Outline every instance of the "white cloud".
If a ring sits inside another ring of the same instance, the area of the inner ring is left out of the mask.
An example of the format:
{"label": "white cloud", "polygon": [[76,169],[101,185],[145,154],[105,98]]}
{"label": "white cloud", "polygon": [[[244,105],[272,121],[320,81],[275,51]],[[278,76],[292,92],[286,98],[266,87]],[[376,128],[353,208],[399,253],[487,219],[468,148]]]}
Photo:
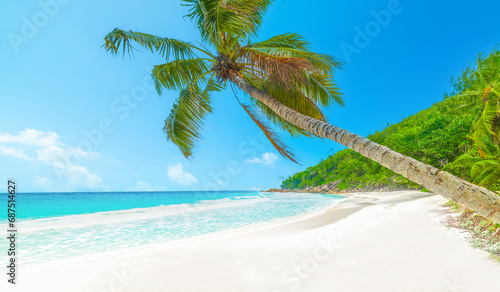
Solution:
{"label": "white cloud", "polygon": [[69,150],[71,153],[71,155],[75,156],[75,158],[81,157],[82,158],[97,158],[101,155],[99,153],[95,152],[87,152],[77,147],[73,147]]}
{"label": "white cloud", "polygon": [[[61,142],[59,136],[53,132],[45,132],[33,129],[26,129],[17,135],[13,135],[9,133],[0,133],[0,144],[16,144],[24,147],[28,146],[36,151],[37,155],[37,161],[49,166],[53,168],[58,177],[66,185],[57,184],[45,177],[35,176],[34,183],[43,188],[50,188],[67,191],[84,190],[95,190],[102,189],[102,179],[96,174],[91,174],[86,167],[79,165],[83,158],[94,158],[100,155],[94,152],[86,152],[74,147],[71,147]],[[25,160],[35,162],[35,159],[29,157],[25,152],[12,147],[0,146],[0,153],[4,155],[8,155]]]}
{"label": "white cloud", "polygon": [[27,156],[25,152],[16,149],[11,147],[0,146],[0,154],[7,156],[12,156],[21,159],[29,161],[33,161],[33,159]]}
{"label": "white cloud", "polygon": [[0,133],[0,144],[9,143],[17,143],[25,145],[34,145],[38,146],[45,147],[53,146],[61,144],[59,141],[59,137],[56,133],[52,132],[45,132],[33,129],[26,129],[23,131],[19,132],[19,135],[15,136],[8,133]]}
{"label": "white cloud", "polygon": [[163,186],[156,186],[158,185],[153,186],[149,183],[141,181],[138,181],[136,186],[134,187],[127,187],[126,190],[131,191],[164,191],[167,189]]}
{"label": "white cloud", "polygon": [[173,182],[183,186],[190,186],[194,185],[198,183],[198,180],[191,174],[187,172],[183,169],[183,165],[180,163],[176,163],[178,164],[168,166],[167,173],[168,178]]}
{"label": "white cloud", "polygon": [[275,163],[279,158],[276,154],[269,152],[267,152],[262,154],[262,158],[257,157],[250,159],[245,160],[245,162],[253,164],[260,164],[270,166],[275,164]]}
{"label": "white cloud", "polygon": [[69,163],[67,160],[67,151],[59,147],[55,146],[51,146],[41,150],[37,150],[38,160],[46,164],[54,166],[58,168],[68,167]]}
{"label": "white cloud", "polygon": [[35,176],[33,182],[37,185],[45,190],[54,190],[55,186],[55,183],[49,179],[45,177]]}
{"label": "white cloud", "polygon": [[54,168],[59,178],[65,178],[69,184],[65,187],[69,190],[80,190],[84,189],[95,190],[102,189],[102,179],[96,174],[90,173],[86,167],[75,165],[69,162],[72,156],[75,152],[71,150],[67,150],[57,146],[51,146],[37,151],[39,161]]}
{"label": "white cloud", "polygon": [[99,190],[103,188],[102,181],[101,177],[99,175],[90,173],[86,167],[80,166],[71,166],[71,164],[68,168],[62,169],[63,175],[68,181],[69,183],[67,187],[71,190],[80,190],[84,189],[95,190]]}

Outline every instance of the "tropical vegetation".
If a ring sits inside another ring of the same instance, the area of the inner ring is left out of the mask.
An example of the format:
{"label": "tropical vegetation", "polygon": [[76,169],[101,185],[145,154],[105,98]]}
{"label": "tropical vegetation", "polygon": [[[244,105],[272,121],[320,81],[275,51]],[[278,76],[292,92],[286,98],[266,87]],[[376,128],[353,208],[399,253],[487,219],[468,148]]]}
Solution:
{"label": "tropical vegetation", "polygon": [[[500,191],[500,169],[499,120],[499,105],[500,52],[495,49],[488,55],[480,54],[474,66],[467,67],[458,78],[452,78],[453,92],[445,95],[443,101],[435,104],[431,107],[373,134],[367,137],[371,140],[435,167],[449,171],[462,178],[495,191]],[[340,180],[339,189],[357,190],[361,189],[374,190],[386,187],[393,188],[422,188],[420,186],[349,149],[338,152],[302,172],[297,173],[284,180],[281,187],[289,189],[312,187]]]}
{"label": "tropical vegetation", "polygon": [[[467,138],[474,120],[473,115],[463,116],[452,116],[441,113],[438,103],[427,109],[409,117],[398,123],[390,125],[381,131],[376,132],[367,137],[371,140],[428,164],[438,168],[442,168],[452,162],[472,147],[471,143]],[[301,188],[308,186],[313,187],[340,180],[339,189],[357,190],[361,189],[368,190],[377,190],[384,187],[405,189],[406,188],[422,188],[407,179],[349,149],[345,149],[327,157],[318,164],[308,168],[304,171],[295,174],[283,181],[281,187],[290,189]],[[461,175],[460,171],[454,173]]]}

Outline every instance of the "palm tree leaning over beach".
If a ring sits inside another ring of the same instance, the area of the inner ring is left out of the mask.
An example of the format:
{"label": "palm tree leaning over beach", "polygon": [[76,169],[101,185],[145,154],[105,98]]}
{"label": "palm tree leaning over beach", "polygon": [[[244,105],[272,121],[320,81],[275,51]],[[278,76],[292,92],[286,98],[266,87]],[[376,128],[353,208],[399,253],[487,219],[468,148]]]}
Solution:
{"label": "palm tree leaning over beach", "polygon": [[250,39],[255,37],[263,16],[273,0],[183,0],[183,4],[190,9],[188,14],[200,31],[203,44],[195,45],[188,42],[136,32],[115,29],[105,37],[105,49],[113,54],[133,52],[132,41],[149,50],[158,52],[167,62],[153,67],[152,76],[159,94],[165,89],[180,91],[180,95],[175,103],[163,129],[168,139],[178,146],[184,156],[190,157],[194,146],[199,138],[203,119],[212,111],[211,94],[231,86],[234,92],[235,87],[246,93],[247,103],[238,100],[245,110],[264,133],[279,153],[295,162],[294,156],[267,125],[265,118],[294,136],[302,135],[330,139],[350,148],[432,191],[456,202],[495,222],[500,224],[500,197],[485,188],[474,185],[447,173],[328,123],[320,107],[344,103],[333,80],[333,71],[340,65],[334,58],[328,55],[311,52],[306,41],[296,33],[281,34],[264,41],[249,43]]}

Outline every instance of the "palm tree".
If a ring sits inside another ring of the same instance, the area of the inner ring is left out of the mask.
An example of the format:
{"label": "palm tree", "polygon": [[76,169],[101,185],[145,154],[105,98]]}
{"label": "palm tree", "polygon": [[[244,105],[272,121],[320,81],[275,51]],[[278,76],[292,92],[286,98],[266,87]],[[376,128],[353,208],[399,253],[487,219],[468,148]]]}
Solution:
{"label": "palm tree", "polygon": [[489,137],[484,137],[480,147],[477,147],[479,157],[470,153],[467,153],[461,156],[450,165],[453,166],[466,167],[471,169],[471,176],[473,180],[473,183],[486,187],[491,187],[500,181],[500,146],[493,143]]}
{"label": "palm tree", "polygon": [[477,118],[472,130],[470,137],[474,143],[481,148],[487,147],[483,142],[486,136],[490,138],[486,140],[496,144],[500,143],[500,51],[494,49],[489,56],[485,57],[484,54],[480,54],[477,58],[475,66],[470,66],[464,70],[460,76],[452,81],[455,88],[456,94],[446,99],[443,103],[443,107],[445,111],[453,114],[474,114]]}
{"label": "palm tree", "polygon": [[463,206],[476,211],[481,215],[500,224],[500,197],[485,188],[474,185],[438,169],[396,152],[388,148],[328,123],[320,107],[344,103],[333,79],[333,71],[340,65],[334,58],[328,55],[311,52],[307,43],[300,35],[293,33],[278,35],[267,40],[251,43],[250,39],[255,36],[267,8],[272,4],[273,0],[184,0],[182,4],[190,8],[188,16],[193,20],[200,32],[203,43],[211,49],[174,39],[130,31],[115,29],[105,37],[105,48],[113,54],[133,52],[132,41],[149,50],[157,52],[166,59],[166,63],[153,67],[152,74],[159,95],[163,89],[180,90],[180,95],[165,123],[164,130],[168,139],[178,146],[184,156],[191,157],[194,144],[199,140],[203,120],[211,111],[211,93],[222,90],[228,85],[237,87],[248,95],[250,103],[241,103],[244,109],[263,131],[274,146],[284,156],[295,162],[292,154],[262,119],[267,119],[292,135],[327,138],[346,146],[436,193],[454,201]]}

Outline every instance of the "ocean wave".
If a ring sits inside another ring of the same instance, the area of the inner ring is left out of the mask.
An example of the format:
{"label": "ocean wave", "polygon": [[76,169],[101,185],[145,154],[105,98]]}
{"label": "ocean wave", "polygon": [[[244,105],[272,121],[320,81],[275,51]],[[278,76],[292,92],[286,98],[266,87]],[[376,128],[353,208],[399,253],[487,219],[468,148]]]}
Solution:
{"label": "ocean wave", "polygon": [[204,200],[191,204],[187,203],[171,205],[162,205],[154,207],[142,208],[92,213],[91,214],[71,215],[22,221],[18,222],[19,229],[26,233],[32,233],[47,230],[76,229],[81,228],[92,227],[100,225],[115,224],[133,221],[138,221],[162,218],[167,216],[184,215],[188,214],[191,216],[197,215],[193,213],[219,209],[239,207],[251,205],[269,201],[270,199],[263,195],[257,196],[244,196],[225,198],[213,200]]}
{"label": "ocean wave", "polygon": [[[71,254],[61,256],[59,248],[47,248],[45,256],[38,250],[29,255],[31,262],[25,263],[30,274],[39,276],[44,275],[49,271],[57,271],[65,269],[69,266],[75,267],[101,261],[126,256],[138,256],[155,251],[160,251],[168,249],[220,239],[227,238],[247,233],[259,231],[304,220],[321,214],[346,199],[340,199],[310,211],[283,218],[277,218],[267,221],[258,222],[234,228],[222,229],[216,232],[191,234],[191,236],[177,239],[172,239],[155,242],[149,242],[134,246],[117,247],[114,243],[114,248],[107,248],[102,250],[90,249],[86,251],[81,249],[81,246],[77,245],[64,249]],[[90,239],[84,233],[76,236],[75,241],[84,241]],[[105,242],[104,246],[110,242]],[[57,254],[52,253],[57,250]]]}

